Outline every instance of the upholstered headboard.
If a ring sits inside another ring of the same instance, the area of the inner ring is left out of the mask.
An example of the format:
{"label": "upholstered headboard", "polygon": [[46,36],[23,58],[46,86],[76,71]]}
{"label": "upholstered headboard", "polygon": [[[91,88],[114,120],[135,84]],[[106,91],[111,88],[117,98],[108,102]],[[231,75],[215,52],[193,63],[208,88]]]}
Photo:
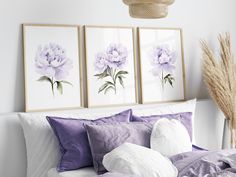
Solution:
{"label": "upholstered headboard", "polygon": [[[17,113],[12,113],[8,114],[1,114],[0,117],[0,177],[26,177],[26,153],[25,142],[24,138],[23,131],[19,122],[18,115]],[[209,100],[201,100],[197,101],[197,105],[195,115],[194,125],[195,133],[196,144],[205,148],[210,149],[217,149],[221,148],[223,129],[223,115],[218,110],[214,104]],[[117,111],[124,108],[108,108],[106,109]],[[143,106],[137,105],[139,106],[131,106],[137,109]],[[92,111],[87,109],[83,109],[80,111]],[[154,105],[144,105],[147,107],[151,107]],[[215,141],[208,141],[213,139]],[[104,108],[101,109],[104,110]]]}

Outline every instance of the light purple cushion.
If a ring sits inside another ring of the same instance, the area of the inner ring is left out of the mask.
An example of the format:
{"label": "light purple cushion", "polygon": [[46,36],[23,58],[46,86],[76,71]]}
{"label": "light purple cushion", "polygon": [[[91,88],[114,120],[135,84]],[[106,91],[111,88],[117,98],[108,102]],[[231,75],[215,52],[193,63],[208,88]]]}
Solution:
{"label": "light purple cushion", "polygon": [[93,158],[93,162],[94,166],[96,172],[100,174],[106,172],[106,171],[102,163],[102,162],[104,155],[108,153],[117,147],[126,142],[127,142],[147,147],[150,147],[150,137],[153,125],[149,123],[141,123],[135,122],[137,123],[120,123],[114,124],[92,125],[86,125],[87,132],[89,140],[91,150]]}
{"label": "light purple cushion", "polygon": [[137,116],[133,115],[131,121],[134,122],[155,122],[160,119],[162,118],[175,119],[179,120],[186,128],[187,129],[191,139],[192,141],[192,113],[190,112],[183,112],[185,113],[168,114],[158,115],[142,116]]}
{"label": "light purple cushion", "polygon": [[127,110],[115,115],[94,120],[76,119],[71,118],[47,117],[47,119],[59,141],[61,153],[62,155],[59,163],[58,164],[57,169],[59,172],[78,169],[84,167],[93,165],[92,157],[90,148],[86,131],[84,124],[99,124],[119,122],[129,122],[132,116],[132,110]]}

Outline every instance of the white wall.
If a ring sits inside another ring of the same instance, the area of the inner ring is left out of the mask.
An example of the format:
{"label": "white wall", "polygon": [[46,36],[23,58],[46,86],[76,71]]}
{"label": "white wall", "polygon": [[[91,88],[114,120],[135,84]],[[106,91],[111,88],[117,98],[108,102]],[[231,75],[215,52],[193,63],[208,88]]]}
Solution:
{"label": "white wall", "polygon": [[16,111],[22,111],[24,108],[24,85],[23,72],[21,23],[45,23],[68,24],[110,25],[131,26],[175,27],[179,27],[183,28],[184,36],[184,45],[187,81],[187,98],[191,98],[195,97],[202,98],[206,98],[207,94],[202,82],[201,73],[201,53],[199,47],[199,39],[204,38],[211,42],[215,46],[217,32],[231,31],[233,43],[236,43],[236,28],[236,22],[234,18],[236,15],[235,9],[236,5],[236,0],[176,0],[175,4],[170,7],[168,18],[156,20],[149,20],[133,19],[129,17],[127,8],[122,2],[122,0],[32,0],[0,0],[0,20],[1,24],[0,33],[0,107],[0,113]]}

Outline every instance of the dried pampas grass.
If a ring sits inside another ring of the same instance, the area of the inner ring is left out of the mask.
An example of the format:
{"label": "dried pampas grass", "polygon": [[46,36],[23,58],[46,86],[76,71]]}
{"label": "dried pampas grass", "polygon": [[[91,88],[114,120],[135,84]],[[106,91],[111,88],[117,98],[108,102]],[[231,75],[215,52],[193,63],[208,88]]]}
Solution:
{"label": "dried pampas grass", "polygon": [[233,56],[231,49],[230,36],[228,32],[224,35],[220,34],[218,38],[220,45],[220,60],[215,56],[213,51],[210,48],[205,41],[201,41],[201,45],[203,52],[203,60],[204,58],[203,67],[204,71],[203,76],[204,74],[204,80],[208,88],[210,94],[212,98],[224,114],[227,121],[228,121],[231,135],[231,146],[234,147],[236,146],[236,139],[235,135],[236,129],[236,69]]}

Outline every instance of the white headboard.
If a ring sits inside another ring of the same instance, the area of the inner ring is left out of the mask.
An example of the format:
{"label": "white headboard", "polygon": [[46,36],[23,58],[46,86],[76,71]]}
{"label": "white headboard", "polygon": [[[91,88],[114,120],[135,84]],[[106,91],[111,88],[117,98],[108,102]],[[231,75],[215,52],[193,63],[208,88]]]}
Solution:
{"label": "white headboard", "polygon": [[[13,113],[9,114],[4,114],[0,115],[0,177],[26,177],[26,153],[25,142],[22,129],[18,119],[17,113]],[[221,148],[223,129],[223,115],[218,110],[214,104],[209,100],[201,100],[197,101],[197,105],[195,114],[195,118],[194,122],[195,126],[195,134],[196,144],[202,147],[209,149],[219,149]],[[121,108],[107,108],[117,110]],[[144,106],[148,108],[148,105]]]}

